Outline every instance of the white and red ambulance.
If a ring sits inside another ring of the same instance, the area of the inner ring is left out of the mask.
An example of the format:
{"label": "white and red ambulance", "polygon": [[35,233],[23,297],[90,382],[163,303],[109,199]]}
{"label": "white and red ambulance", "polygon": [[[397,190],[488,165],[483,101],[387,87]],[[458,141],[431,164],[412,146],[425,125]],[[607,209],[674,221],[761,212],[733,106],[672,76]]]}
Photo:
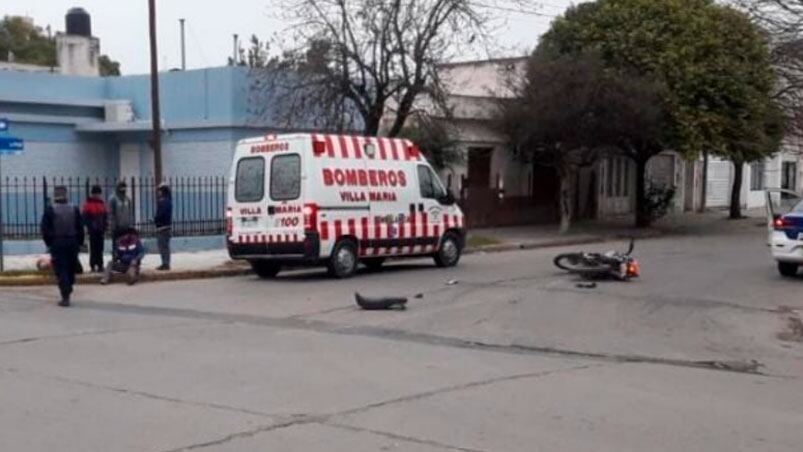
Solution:
{"label": "white and red ambulance", "polygon": [[464,215],[415,144],[406,139],[319,134],[294,134],[290,135],[272,135],[239,141],[231,169],[227,207],[227,239],[229,254],[234,259],[248,260],[259,277],[269,278],[277,275],[284,265],[326,265],[333,276],[343,278],[353,275],[360,262],[371,268],[379,268],[387,258],[432,256],[438,266],[446,267],[458,264],[465,241]]}

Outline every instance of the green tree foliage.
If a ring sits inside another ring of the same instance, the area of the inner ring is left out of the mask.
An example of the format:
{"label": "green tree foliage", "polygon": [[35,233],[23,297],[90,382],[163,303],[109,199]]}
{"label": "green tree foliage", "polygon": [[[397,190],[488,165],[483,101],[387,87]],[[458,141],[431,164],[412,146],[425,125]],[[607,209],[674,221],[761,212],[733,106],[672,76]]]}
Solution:
{"label": "green tree foliage", "polygon": [[100,73],[101,76],[121,76],[120,63],[116,61],[111,60],[107,55],[100,55],[99,59]]}
{"label": "green tree foliage", "polygon": [[[654,79],[666,87],[664,101],[668,107],[669,127],[675,149],[692,158],[704,150],[737,161],[750,161],[773,154],[777,149],[778,114],[771,97],[776,77],[770,65],[767,43],[760,31],[744,14],[710,0],[598,0],[570,8],[563,17],[558,18],[542,39],[538,51],[554,55],[576,55],[590,50],[601,54],[608,68],[616,68]],[[649,220],[637,205],[637,222],[644,226]],[[738,200],[738,192],[732,199]]]}
{"label": "green tree foliage", "polygon": [[[666,109],[662,99],[664,88],[651,80],[638,75],[606,68],[603,58],[595,53],[583,53],[576,55],[549,55],[537,50],[530,59],[524,79],[514,87],[515,97],[502,103],[498,129],[510,140],[516,154],[532,164],[554,168],[560,179],[559,202],[561,217],[561,231],[566,233],[572,220],[576,177],[580,168],[595,164],[600,157],[616,152],[623,152],[639,160],[647,160],[642,155],[653,155],[663,149],[667,119]],[[643,186],[643,178],[638,182]]]}
{"label": "green tree foliage", "polygon": [[[35,25],[30,19],[18,16],[5,16],[0,23],[0,61],[12,61],[27,64],[53,67],[57,66],[56,47],[55,40],[45,34],[43,29]],[[120,63],[111,59],[106,55],[99,56],[100,76],[120,76]]]}
{"label": "green tree foliage", "polygon": [[55,42],[45,35],[42,29],[26,18],[17,16],[5,16],[0,23],[0,61],[14,61],[20,63],[44,66],[56,66]]}

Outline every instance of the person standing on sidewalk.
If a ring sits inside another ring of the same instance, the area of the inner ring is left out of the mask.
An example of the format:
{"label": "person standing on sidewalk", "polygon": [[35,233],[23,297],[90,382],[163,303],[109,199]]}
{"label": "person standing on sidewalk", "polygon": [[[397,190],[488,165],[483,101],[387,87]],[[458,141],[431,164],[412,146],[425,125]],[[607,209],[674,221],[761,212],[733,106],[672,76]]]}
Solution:
{"label": "person standing on sidewalk", "polygon": [[157,241],[162,263],[156,270],[165,271],[169,271],[170,267],[171,253],[170,246],[172,223],[172,197],[170,189],[166,184],[160,184],[157,190],[157,207],[154,219],[157,237]]}
{"label": "person standing on sidewalk", "polygon": [[131,199],[127,195],[127,185],[124,181],[120,181],[117,185],[115,194],[109,199],[109,224],[112,235],[112,254],[114,255],[117,251],[116,241],[133,226]]}
{"label": "person standing on sidewalk", "polygon": [[98,185],[94,185],[91,189],[91,195],[86,201],[82,208],[82,216],[89,236],[90,254],[90,267],[92,272],[102,272],[104,269],[103,256],[105,235],[107,230],[108,213],[105,202],[102,198],[102,188]]}
{"label": "person standing on sidewalk", "polygon": [[67,190],[65,186],[55,186],[54,191],[54,204],[47,207],[41,221],[41,234],[51,256],[53,268],[58,281],[58,285],[61,295],[59,306],[66,307],[70,306],[70,297],[73,291],[79,250],[84,245],[84,229],[79,208],[68,203]]}

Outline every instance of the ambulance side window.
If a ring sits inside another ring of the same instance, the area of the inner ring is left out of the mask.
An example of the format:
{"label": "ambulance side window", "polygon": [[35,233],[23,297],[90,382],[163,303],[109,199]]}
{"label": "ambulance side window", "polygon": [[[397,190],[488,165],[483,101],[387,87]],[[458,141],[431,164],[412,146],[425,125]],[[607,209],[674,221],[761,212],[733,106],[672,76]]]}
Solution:
{"label": "ambulance side window", "polygon": [[301,182],[301,160],[299,154],[292,154],[290,155],[280,155],[276,156],[272,159],[271,170],[270,193],[272,200],[279,201],[295,200],[300,196]]}
{"label": "ambulance side window", "polygon": [[261,201],[264,197],[264,192],[265,160],[261,157],[242,158],[237,164],[235,184],[235,198],[237,202],[245,203]]}
{"label": "ambulance side window", "polygon": [[420,189],[422,198],[431,199],[439,199],[445,196],[445,191],[437,177],[430,168],[424,165],[418,165],[417,170]]}

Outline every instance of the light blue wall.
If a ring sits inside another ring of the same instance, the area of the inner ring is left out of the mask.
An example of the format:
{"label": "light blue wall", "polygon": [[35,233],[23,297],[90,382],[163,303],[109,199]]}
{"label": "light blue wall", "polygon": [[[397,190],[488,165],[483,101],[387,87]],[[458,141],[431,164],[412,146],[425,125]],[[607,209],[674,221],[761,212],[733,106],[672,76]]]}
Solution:
{"label": "light blue wall", "polygon": [[4,99],[11,99],[24,98],[56,104],[67,102],[94,100],[102,100],[105,96],[106,79],[98,77],[65,76],[57,74],[43,73],[34,73],[10,71],[0,71],[0,102]]}
{"label": "light blue wall", "polygon": [[[115,177],[119,175],[119,143],[140,143],[142,150],[142,176],[150,175],[148,149],[149,131],[105,132],[77,132],[75,124],[87,121],[103,121],[103,102],[110,100],[131,100],[137,120],[150,120],[150,76],[142,75],[104,78],[63,76],[55,74],[0,71],[0,117],[5,115],[13,118],[11,134],[26,140],[26,155],[9,164],[6,174],[24,176],[55,175],[61,172],[74,176]],[[221,67],[196,70],[160,73],[160,85],[162,116],[166,131],[163,137],[165,172],[169,175],[222,175],[227,173],[235,143],[240,139],[281,131],[272,126],[281,107],[275,105],[273,91],[253,88],[271,75],[241,67]]]}
{"label": "light blue wall", "polygon": [[[236,67],[221,67],[196,70],[161,73],[159,77],[160,82],[160,103],[162,117],[168,129],[180,125],[193,125],[200,126],[205,124],[234,125],[244,120],[245,104],[241,86],[234,86],[245,81],[244,68]],[[107,93],[108,99],[124,99],[132,101],[137,118],[147,120],[151,118],[150,97],[150,78],[147,74],[127,77],[109,78]],[[235,96],[235,91],[241,94]]]}

